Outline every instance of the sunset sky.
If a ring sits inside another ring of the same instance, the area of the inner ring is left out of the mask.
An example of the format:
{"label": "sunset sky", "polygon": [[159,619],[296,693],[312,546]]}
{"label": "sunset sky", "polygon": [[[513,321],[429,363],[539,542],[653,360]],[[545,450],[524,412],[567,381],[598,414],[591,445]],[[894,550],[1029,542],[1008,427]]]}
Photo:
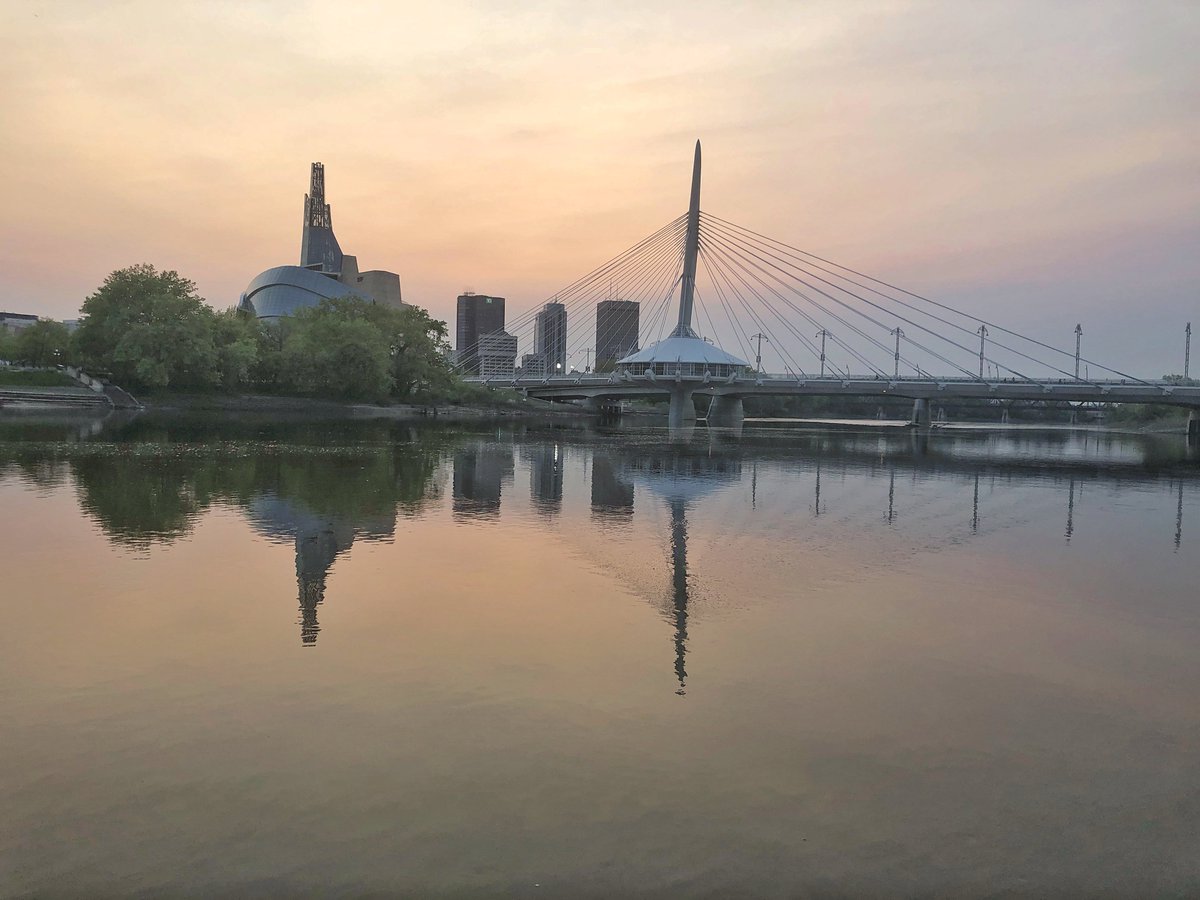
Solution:
{"label": "sunset sky", "polygon": [[302,202],[310,161],[323,160],[337,235],[362,266],[400,272],[405,298],[451,320],[455,295],[465,288],[507,296],[513,312],[533,305],[685,210],[693,141],[705,142],[704,208],[711,213],[1066,346],[1077,321],[1083,322],[1090,352],[1149,375],[1182,369],[1183,323],[1200,312],[1200,3],[1163,0],[1066,2],[664,2],[546,3],[244,2],[0,2],[5,197],[1,309],[69,318],[110,270],[143,261],[182,272],[217,309],[234,304],[248,280],[265,267],[298,262]]}

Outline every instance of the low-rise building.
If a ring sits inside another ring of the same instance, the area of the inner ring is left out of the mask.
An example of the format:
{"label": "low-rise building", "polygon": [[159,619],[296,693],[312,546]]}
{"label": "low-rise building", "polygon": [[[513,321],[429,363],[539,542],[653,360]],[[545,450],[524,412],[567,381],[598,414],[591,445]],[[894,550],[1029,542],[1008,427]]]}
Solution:
{"label": "low-rise building", "polygon": [[510,378],[514,376],[517,353],[517,337],[504,331],[496,331],[480,335],[478,342],[478,355],[480,374],[483,378],[496,377]]}
{"label": "low-rise building", "polygon": [[0,312],[0,327],[12,333],[16,333],[32,325],[38,321],[39,317],[35,315],[24,314],[5,312]]}
{"label": "low-rise building", "polygon": [[523,377],[544,377],[547,373],[547,361],[544,355],[540,353],[528,353],[523,355],[521,365],[521,373]]}

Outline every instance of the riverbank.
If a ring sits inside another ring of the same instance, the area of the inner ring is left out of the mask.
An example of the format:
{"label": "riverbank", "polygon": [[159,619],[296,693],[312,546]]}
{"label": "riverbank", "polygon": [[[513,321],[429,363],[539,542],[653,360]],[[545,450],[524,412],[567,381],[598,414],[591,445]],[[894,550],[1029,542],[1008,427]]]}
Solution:
{"label": "riverbank", "polygon": [[181,412],[208,411],[329,415],[348,415],[358,417],[404,419],[509,419],[531,417],[544,418],[548,416],[573,418],[589,415],[583,408],[527,398],[491,404],[372,404],[348,401],[268,395],[190,394],[170,394],[140,398],[146,409],[161,412]]}

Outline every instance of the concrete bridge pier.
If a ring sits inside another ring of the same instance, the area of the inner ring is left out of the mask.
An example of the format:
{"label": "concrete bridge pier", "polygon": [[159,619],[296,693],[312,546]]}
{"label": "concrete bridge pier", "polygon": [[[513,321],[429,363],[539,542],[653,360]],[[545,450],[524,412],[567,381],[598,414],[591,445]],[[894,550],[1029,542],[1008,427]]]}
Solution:
{"label": "concrete bridge pier", "polygon": [[742,426],[744,419],[744,405],[741,397],[713,396],[707,415],[707,422],[710,427],[737,428]]}
{"label": "concrete bridge pier", "polygon": [[931,427],[931,420],[930,405],[928,399],[916,399],[913,406],[911,424],[919,427],[926,428]]}
{"label": "concrete bridge pier", "polygon": [[671,390],[670,399],[668,424],[670,428],[678,428],[689,423],[695,423],[697,417],[693,400],[693,393],[691,389],[680,387],[676,387]]}
{"label": "concrete bridge pier", "polygon": [[1194,408],[1190,412],[1188,424],[1188,433],[1189,441],[1194,442],[1200,442],[1200,409]]}

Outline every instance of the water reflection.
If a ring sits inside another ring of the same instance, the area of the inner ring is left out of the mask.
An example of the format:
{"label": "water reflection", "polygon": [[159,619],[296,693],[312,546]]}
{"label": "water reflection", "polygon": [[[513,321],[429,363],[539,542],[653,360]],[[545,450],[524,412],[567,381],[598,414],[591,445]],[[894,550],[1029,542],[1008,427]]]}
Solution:
{"label": "water reflection", "polygon": [[554,514],[561,511],[563,501],[566,448],[563,444],[556,442],[525,447],[523,457],[530,469],[530,492],[535,508],[546,514]]}
{"label": "water reflection", "polygon": [[505,481],[511,482],[514,470],[513,448],[491,443],[477,442],[455,452],[453,462],[453,510],[456,517],[467,518],[493,518],[498,516],[501,508],[502,486]]}
{"label": "water reflection", "polygon": [[[670,580],[665,591],[646,586],[654,579],[631,580],[672,625],[678,692],[686,690],[689,624],[701,587],[689,562],[689,518],[725,488],[747,481],[749,510],[769,516],[757,525],[778,541],[804,509],[832,530],[868,530],[870,501],[861,500],[874,491],[875,520],[910,538],[915,552],[957,540],[954,523],[968,522],[971,538],[1023,520],[1010,499],[1034,483],[1060,490],[1067,545],[1077,534],[1084,484],[1103,482],[1115,490],[1173,489],[1173,546],[1178,552],[1185,544],[1185,508],[1197,492],[1195,453],[1181,440],[1094,433],[745,431],[741,436],[698,430],[690,441],[653,432],[598,433],[560,428],[552,435],[524,428],[481,434],[354,422],[284,424],[143,419],[98,430],[35,422],[0,428],[0,474],[45,489],[71,480],[80,508],[114,544],[143,552],[188,535],[214,504],[238,508],[261,537],[294,545],[301,644],[312,647],[321,631],[318,617],[335,563],[361,541],[392,542],[398,517],[440,506],[442,482],[451,481],[451,516],[458,521],[501,522],[522,512],[512,488],[518,464],[528,470],[529,508],[551,528],[562,528],[572,496],[579,495],[599,529],[579,537],[592,551],[621,531],[637,532],[652,525],[655,503],[669,513],[659,530]],[[737,504],[728,500],[705,515],[726,518]],[[617,569],[637,568],[638,559],[625,557]],[[802,496],[811,477],[811,505]]]}
{"label": "water reflection", "polygon": [[301,641],[306,646],[315,644],[320,628],[317,618],[317,608],[324,601],[328,574],[337,556],[350,550],[357,538],[373,541],[389,540],[395,535],[396,509],[364,510],[362,514],[346,517],[339,515],[322,514],[300,501],[283,498],[272,493],[254,497],[246,508],[254,531],[268,538],[294,542],[300,616]]}
{"label": "water reflection", "polygon": [[591,457],[591,480],[590,507],[593,518],[602,521],[610,521],[616,523],[627,522],[632,518],[634,510],[634,486],[623,474],[614,453],[607,450],[596,450]]}
{"label": "water reflection", "polygon": [[1075,483],[1073,476],[1069,481],[1067,508],[1067,517],[1065,535],[1066,541],[1069,543],[1074,532]]}
{"label": "water reflection", "polygon": [[1177,551],[1181,548],[1183,525],[1184,493],[1183,480],[1178,481],[1178,496],[1176,526],[1174,544]]}
{"label": "water reflection", "polygon": [[1194,601],[1200,477],[1185,447],[1154,437],[994,434],[745,430],[739,441],[698,430],[692,442],[671,442],[665,432],[522,426],[412,428],[395,424],[141,421],[127,429],[7,437],[0,419],[0,546],[4,546],[0,715],[10,733],[0,804],[0,866],[21,896],[259,892],[399,895],[541,893],[593,893],[811,895],[836,882],[851,896],[1017,894],[1098,896],[1123,883],[1137,896],[1195,896],[1197,856],[1180,836],[1197,833],[1193,791],[1200,612]]}
{"label": "water reflection", "polygon": [[[674,628],[675,663],[674,668],[680,696],[686,692],[689,600],[694,587],[688,566],[688,507],[720,488],[740,480],[742,472],[741,457],[727,454],[717,445],[706,443],[676,443],[653,455],[637,452],[627,452],[622,459],[622,467],[632,482],[665,501],[669,510],[670,585],[664,612]],[[752,503],[754,499],[754,488],[752,484]]]}

